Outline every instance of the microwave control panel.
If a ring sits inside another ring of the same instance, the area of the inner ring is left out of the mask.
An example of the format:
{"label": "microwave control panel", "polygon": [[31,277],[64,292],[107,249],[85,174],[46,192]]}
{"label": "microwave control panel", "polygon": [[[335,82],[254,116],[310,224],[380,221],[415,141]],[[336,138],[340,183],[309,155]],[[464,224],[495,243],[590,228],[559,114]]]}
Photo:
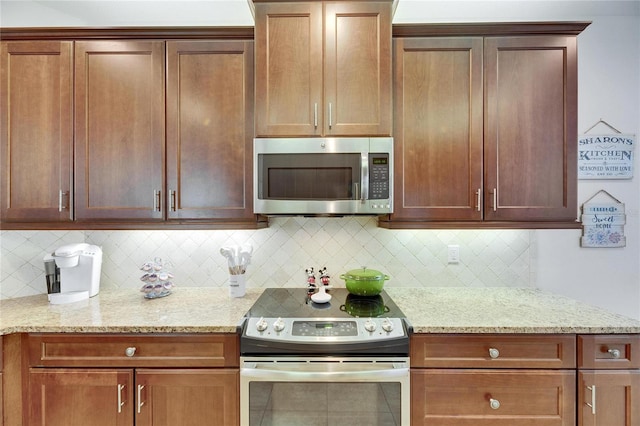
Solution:
{"label": "microwave control panel", "polygon": [[371,153],[369,156],[369,199],[389,199],[389,181],[390,183],[389,174],[389,154],[385,153]]}

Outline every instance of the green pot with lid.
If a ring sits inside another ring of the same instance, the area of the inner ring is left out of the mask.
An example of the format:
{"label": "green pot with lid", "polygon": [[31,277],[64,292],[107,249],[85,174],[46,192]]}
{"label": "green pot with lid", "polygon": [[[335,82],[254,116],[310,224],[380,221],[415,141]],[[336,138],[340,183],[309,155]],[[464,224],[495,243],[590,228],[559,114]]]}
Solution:
{"label": "green pot with lid", "polygon": [[359,296],[372,296],[380,294],[384,286],[384,282],[390,278],[388,275],[374,269],[369,269],[365,267],[359,269],[353,269],[339,276],[341,279],[345,280],[346,287],[349,293]]}

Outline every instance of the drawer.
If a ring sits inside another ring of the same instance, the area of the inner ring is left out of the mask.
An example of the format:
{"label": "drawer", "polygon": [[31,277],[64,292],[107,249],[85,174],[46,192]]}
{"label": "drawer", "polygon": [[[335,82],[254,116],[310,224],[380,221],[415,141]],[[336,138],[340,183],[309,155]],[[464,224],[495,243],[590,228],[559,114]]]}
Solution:
{"label": "drawer", "polygon": [[634,334],[630,335],[578,335],[578,367],[585,369],[636,369],[640,368],[640,334]]}
{"label": "drawer", "polygon": [[576,340],[574,335],[506,335],[502,334],[488,335],[451,335],[417,334],[412,336],[411,345],[411,367],[471,368],[575,368],[576,362]]}
{"label": "drawer", "polygon": [[411,391],[412,425],[501,426],[575,426],[575,400],[576,376],[574,371],[510,370],[438,370],[424,369],[411,371]]}
{"label": "drawer", "polygon": [[28,340],[30,366],[53,366],[66,367],[73,366],[96,367],[115,366],[134,367],[239,367],[238,339],[236,334],[149,335],[86,334],[30,334]]}

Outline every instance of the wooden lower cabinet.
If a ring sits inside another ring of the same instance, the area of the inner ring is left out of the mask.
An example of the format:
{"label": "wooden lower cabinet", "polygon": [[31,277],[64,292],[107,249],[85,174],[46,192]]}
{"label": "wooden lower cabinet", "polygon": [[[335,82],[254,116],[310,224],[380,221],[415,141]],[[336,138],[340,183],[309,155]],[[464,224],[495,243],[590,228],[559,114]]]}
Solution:
{"label": "wooden lower cabinet", "polygon": [[22,424],[37,426],[104,426],[198,426],[215,425],[234,426],[239,424],[239,367],[238,338],[235,333],[169,334],[142,335],[136,334],[60,333],[33,333],[24,338],[22,359],[29,364],[25,372],[23,404],[26,418]]}
{"label": "wooden lower cabinet", "polygon": [[640,334],[628,335],[578,335],[578,426],[640,426]]}
{"label": "wooden lower cabinet", "polygon": [[640,370],[630,371],[612,371],[596,370],[594,371],[583,371],[579,373],[578,398],[579,404],[578,417],[578,426],[640,426]]}
{"label": "wooden lower cabinet", "polygon": [[70,425],[114,426],[125,426],[133,424],[133,370],[122,369],[102,370],[80,369],[40,369],[36,368],[29,371],[29,425],[65,426]]}
{"label": "wooden lower cabinet", "polygon": [[574,426],[576,421],[576,335],[545,334],[414,334],[411,339],[411,425],[431,426]]}
{"label": "wooden lower cabinet", "polygon": [[140,370],[119,369],[32,368],[29,375],[29,425],[65,426],[72,425],[113,426],[139,425],[149,426],[190,425],[197,426],[211,424],[238,425],[239,397],[238,387],[239,373],[237,369],[144,369]]}
{"label": "wooden lower cabinet", "polygon": [[461,370],[428,369],[411,371],[411,381],[412,425],[447,426],[567,426],[575,424],[575,371],[523,370]]}
{"label": "wooden lower cabinet", "polygon": [[144,370],[136,371],[136,417],[135,425],[140,426],[170,426],[174,425],[189,426],[220,425],[239,425],[239,369],[177,370]]}

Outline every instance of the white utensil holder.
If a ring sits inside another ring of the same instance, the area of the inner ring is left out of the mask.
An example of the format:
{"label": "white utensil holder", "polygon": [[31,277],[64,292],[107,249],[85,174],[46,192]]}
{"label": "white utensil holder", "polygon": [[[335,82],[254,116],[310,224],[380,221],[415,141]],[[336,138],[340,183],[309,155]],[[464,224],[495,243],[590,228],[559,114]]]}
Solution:
{"label": "white utensil holder", "polygon": [[229,275],[229,291],[230,297],[238,298],[244,296],[246,291],[246,287],[245,276],[243,273],[238,275]]}

